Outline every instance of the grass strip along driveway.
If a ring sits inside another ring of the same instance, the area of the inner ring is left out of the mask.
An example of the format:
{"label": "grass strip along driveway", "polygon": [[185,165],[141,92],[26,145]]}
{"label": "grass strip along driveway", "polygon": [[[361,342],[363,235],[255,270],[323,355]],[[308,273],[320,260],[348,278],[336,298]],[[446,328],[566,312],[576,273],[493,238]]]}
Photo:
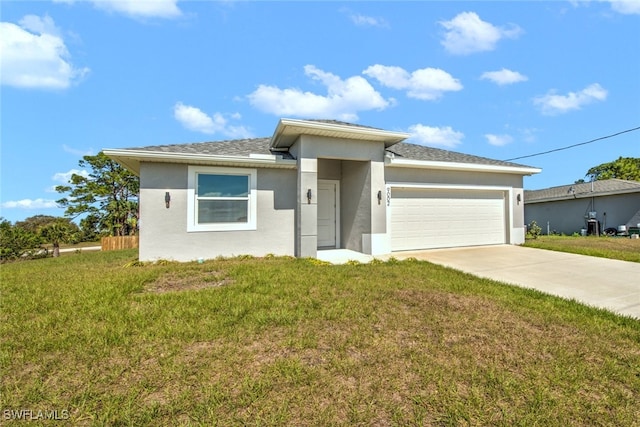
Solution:
{"label": "grass strip along driveway", "polygon": [[527,239],[524,246],[535,248],[552,250],[599,257],[640,263],[640,239],[633,239],[622,237],[610,237],[582,236],[578,237],[570,236],[539,236],[535,239]]}
{"label": "grass strip along driveway", "polygon": [[7,264],[1,267],[1,363],[3,423],[9,425],[19,411],[61,415],[76,425],[462,425],[635,425],[640,417],[640,322],[532,291],[484,280],[429,263],[412,260],[333,266],[307,259],[243,257],[197,263],[134,266],[135,251],[115,251]]}

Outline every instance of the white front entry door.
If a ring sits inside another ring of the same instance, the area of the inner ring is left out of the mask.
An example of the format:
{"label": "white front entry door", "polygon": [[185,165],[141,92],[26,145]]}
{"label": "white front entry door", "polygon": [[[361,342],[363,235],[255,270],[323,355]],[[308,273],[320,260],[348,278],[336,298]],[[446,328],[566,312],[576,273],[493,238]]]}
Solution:
{"label": "white front entry door", "polygon": [[317,239],[319,248],[339,248],[339,181],[331,180],[318,180],[317,189],[317,223],[318,231]]}

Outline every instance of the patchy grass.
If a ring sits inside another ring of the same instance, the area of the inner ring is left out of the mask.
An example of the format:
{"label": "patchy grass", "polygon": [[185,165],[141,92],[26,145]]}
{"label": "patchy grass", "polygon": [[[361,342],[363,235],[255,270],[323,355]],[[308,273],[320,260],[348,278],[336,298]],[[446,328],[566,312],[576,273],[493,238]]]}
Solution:
{"label": "patchy grass", "polygon": [[370,264],[331,266],[293,258],[233,259],[182,264],[166,263],[126,268],[136,251],[115,251],[2,265],[0,312],[2,410],[59,411],[75,425],[439,425],[636,425],[640,416],[640,322],[525,289],[503,285],[424,262],[412,260]]}
{"label": "patchy grass", "polygon": [[540,236],[536,239],[527,239],[524,245],[528,247],[552,250],[613,259],[636,262],[640,262],[640,239],[634,239],[619,237],[609,237],[581,236],[577,237],[569,236]]}

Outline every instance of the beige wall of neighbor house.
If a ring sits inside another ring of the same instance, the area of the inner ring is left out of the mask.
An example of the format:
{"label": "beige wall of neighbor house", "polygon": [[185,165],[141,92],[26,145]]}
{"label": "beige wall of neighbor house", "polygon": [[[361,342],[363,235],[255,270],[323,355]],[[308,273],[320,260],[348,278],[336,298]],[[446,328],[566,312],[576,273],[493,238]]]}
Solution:
{"label": "beige wall of neighbor house", "polygon": [[[296,203],[296,172],[292,170],[257,168],[257,230],[205,232],[187,232],[188,168],[187,164],[152,163],[144,162],[140,166],[140,239],[139,258],[143,261],[166,259],[186,261],[244,254],[262,256],[271,253],[279,255],[294,255],[294,222]],[[165,192],[170,192],[171,199],[169,209],[165,205]]]}
{"label": "beige wall of neighbor house", "polygon": [[583,228],[587,228],[586,218],[590,212],[596,212],[596,218],[600,223],[602,230],[609,228],[616,228],[621,225],[637,227],[637,224],[628,223],[640,209],[640,193],[622,194],[540,202],[527,202],[524,210],[525,220],[528,225],[534,220],[542,229],[542,233],[555,232],[570,235],[574,233],[580,233]]}

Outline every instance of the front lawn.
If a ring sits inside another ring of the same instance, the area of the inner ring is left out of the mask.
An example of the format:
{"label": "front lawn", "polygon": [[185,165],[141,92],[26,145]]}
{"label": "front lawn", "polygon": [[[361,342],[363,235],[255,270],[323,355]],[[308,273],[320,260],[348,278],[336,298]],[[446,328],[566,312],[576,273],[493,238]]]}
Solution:
{"label": "front lawn", "polygon": [[636,262],[640,262],[640,239],[633,239],[622,237],[569,236],[538,236],[538,239],[527,239],[524,245],[528,247],[552,250],[613,259]]}
{"label": "front lawn", "polygon": [[1,411],[6,426],[21,413],[31,417],[55,415],[74,425],[348,425],[636,425],[640,417],[640,321],[535,292],[482,279],[425,262],[411,261],[332,266],[305,259],[244,257],[196,263],[135,266],[135,250],[76,254],[72,256],[6,264],[1,267]]}

